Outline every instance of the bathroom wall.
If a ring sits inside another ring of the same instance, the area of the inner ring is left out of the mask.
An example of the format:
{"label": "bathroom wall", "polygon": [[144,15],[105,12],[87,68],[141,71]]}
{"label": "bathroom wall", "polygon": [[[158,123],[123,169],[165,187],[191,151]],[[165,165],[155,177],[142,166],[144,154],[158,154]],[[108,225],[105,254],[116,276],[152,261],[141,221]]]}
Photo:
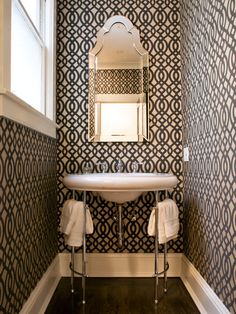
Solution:
{"label": "bathroom wall", "polygon": [[[115,163],[118,158],[122,159],[126,166],[126,171],[131,171],[131,164],[134,160],[144,163],[140,167],[140,171],[172,172],[177,175],[179,181],[178,185],[170,195],[176,200],[180,210],[181,228],[179,237],[174,241],[170,241],[169,248],[170,252],[182,252],[182,201],[183,197],[182,188],[182,126],[180,80],[180,40],[179,17],[179,5],[177,0],[152,1],[148,0],[124,1],[120,0],[112,1],[92,1],[82,0],[73,1],[57,0],[57,122],[59,126],[58,133],[58,209],[59,216],[65,200],[72,197],[72,192],[66,189],[62,182],[63,176],[68,173],[80,173],[86,159],[92,162],[94,171],[99,171],[97,162],[108,161],[110,167],[108,171],[115,171]],[[107,19],[114,15],[125,15],[139,29],[142,44],[150,55],[150,82],[149,86],[150,104],[150,142],[136,143],[88,143],[88,53],[96,41],[96,35]],[[124,205],[124,245],[121,252],[154,252],[154,239],[147,236],[147,226],[151,208],[154,204],[154,193],[146,193],[133,203]],[[88,252],[118,252],[117,243],[116,224],[113,218],[115,211],[114,204],[103,201],[96,195],[89,193],[87,198],[95,226],[94,234],[88,237]],[[63,235],[59,233],[59,252],[65,252],[70,249],[63,243]],[[130,221],[135,216],[136,220]],[[82,195],[76,195],[80,199]]]}
{"label": "bathroom wall", "polygon": [[[96,70],[96,74],[94,69],[89,69],[88,103],[89,127],[89,139],[93,138],[96,133],[95,128],[96,123],[95,120],[95,94],[96,96],[96,101],[101,103],[104,99],[104,95],[119,94],[118,96],[119,98],[122,94],[128,95],[126,94],[132,95],[132,98],[129,98],[129,102],[142,102],[146,99],[148,92],[148,83],[149,71],[148,67],[143,67],[142,70],[138,69],[104,69]],[[96,91],[94,90],[96,85]],[[123,99],[124,102],[124,96]]]}
{"label": "bathroom wall", "polygon": [[18,313],[34,288],[50,264],[57,253],[57,231],[56,190],[56,140],[3,117],[0,117],[0,313]]}
{"label": "bathroom wall", "polygon": [[236,313],[235,293],[236,287],[235,241],[236,237],[235,203],[235,127],[236,71],[235,57],[236,45],[236,5],[234,0],[193,1],[183,0],[181,7],[181,36],[182,58],[182,89],[184,145],[189,146],[190,152],[190,161],[184,165],[184,252],[211,287],[232,313]]}
{"label": "bathroom wall", "polygon": [[137,94],[142,93],[142,70],[138,69],[103,69],[96,71],[96,90],[98,94]]}

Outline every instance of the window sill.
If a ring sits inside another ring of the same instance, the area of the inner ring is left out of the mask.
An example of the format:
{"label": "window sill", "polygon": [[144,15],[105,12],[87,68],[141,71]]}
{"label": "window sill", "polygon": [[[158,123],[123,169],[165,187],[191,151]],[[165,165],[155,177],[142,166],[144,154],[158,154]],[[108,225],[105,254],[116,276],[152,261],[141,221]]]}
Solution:
{"label": "window sill", "polygon": [[0,90],[0,115],[15,121],[26,126],[51,137],[56,138],[56,132],[57,124],[53,121],[48,118],[47,117],[30,106],[28,104],[12,93],[6,90]]}

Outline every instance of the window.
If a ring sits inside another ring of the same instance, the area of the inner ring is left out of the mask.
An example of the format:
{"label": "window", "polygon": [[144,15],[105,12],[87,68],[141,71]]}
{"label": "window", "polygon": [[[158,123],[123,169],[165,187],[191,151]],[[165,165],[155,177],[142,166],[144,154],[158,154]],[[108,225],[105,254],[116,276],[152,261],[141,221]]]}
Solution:
{"label": "window", "polygon": [[47,41],[50,24],[46,18],[48,16],[46,0],[12,0],[11,39],[11,92],[42,113],[46,115],[47,114],[46,105],[46,97],[47,91],[46,87],[47,77],[50,73],[46,67],[50,63],[46,60],[49,56],[49,44]]}

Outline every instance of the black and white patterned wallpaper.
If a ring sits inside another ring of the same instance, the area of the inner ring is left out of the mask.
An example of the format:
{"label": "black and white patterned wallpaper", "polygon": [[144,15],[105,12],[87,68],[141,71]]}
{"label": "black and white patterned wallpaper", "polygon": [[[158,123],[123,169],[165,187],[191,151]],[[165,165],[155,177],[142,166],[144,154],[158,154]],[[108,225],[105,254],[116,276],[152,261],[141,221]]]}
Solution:
{"label": "black and white patterned wallpaper", "polygon": [[235,295],[236,291],[236,236],[235,161],[236,153],[235,134],[236,68],[236,0],[189,1],[183,0],[181,7],[181,36],[182,58],[182,95],[184,123],[184,144],[190,148],[190,161],[184,166],[184,252],[211,287],[232,313],[236,313]]}
{"label": "black and white patterned wallpaper", "polygon": [[[182,125],[180,83],[180,46],[179,7],[178,0],[169,0],[156,1],[152,0],[134,1],[93,1],[83,0],[71,1],[57,0],[57,122],[59,126],[58,135],[58,216],[60,214],[64,201],[72,196],[71,191],[67,190],[62,182],[62,177],[68,173],[80,173],[85,161],[91,161],[94,171],[98,171],[97,162],[106,161],[109,165],[109,171],[115,172],[115,163],[118,158],[122,159],[125,164],[126,171],[131,171],[131,163],[135,160],[144,163],[140,167],[140,171],[172,172],[178,176],[179,183],[172,194],[180,209],[181,227],[182,225]],[[134,143],[94,143],[88,142],[88,52],[95,45],[97,33],[109,17],[117,14],[127,16],[139,31],[142,45],[149,53],[150,74],[149,89],[150,111],[150,142]],[[133,203],[124,205],[124,246],[121,252],[154,252],[154,239],[147,236],[148,219],[154,202],[154,193],[147,193]],[[88,237],[88,252],[118,252],[117,244],[116,225],[113,219],[115,210],[114,204],[106,202],[90,192],[87,198],[91,211],[95,226],[94,234]],[[178,240],[170,241],[170,252],[182,252],[182,226]],[[59,252],[65,252],[69,249],[64,245],[63,236],[59,232]],[[130,219],[131,215],[137,215],[135,222]]]}
{"label": "black and white patterned wallpaper", "polygon": [[57,253],[57,222],[56,199],[56,140],[28,128],[3,117],[0,117],[0,313],[14,314],[18,313],[34,288],[50,264]]}
{"label": "black and white patterned wallpaper", "polygon": [[143,92],[142,83],[142,70],[138,69],[105,69],[101,70],[96,70],[96,92],[99,94],[139,94]]}
{"label": "black and white patterned wallpaper", "polygon": [[[95,129],[95,108],[96,94],[138,94],[145,93],[145,97],[148,97],[148,83],[149,71],[147,67],[143,67],[143,70],[137,69],[105,69],[99,70],[89,69],[89,82],[88,101],[89,123],[89,140],[94,139]],[[94,90],[96,85],[96,91]]]}

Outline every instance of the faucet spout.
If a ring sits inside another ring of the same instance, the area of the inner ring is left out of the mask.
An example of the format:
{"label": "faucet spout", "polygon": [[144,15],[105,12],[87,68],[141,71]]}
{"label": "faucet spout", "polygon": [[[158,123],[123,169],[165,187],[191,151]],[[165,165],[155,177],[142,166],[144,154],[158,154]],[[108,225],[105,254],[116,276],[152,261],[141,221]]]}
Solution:
{"label": "faucet spout", "polygon": [[123,172],[124,168],[124,164],[122,160],[118,159],[118,160],[115,166],[117,172],[119,173]]}

